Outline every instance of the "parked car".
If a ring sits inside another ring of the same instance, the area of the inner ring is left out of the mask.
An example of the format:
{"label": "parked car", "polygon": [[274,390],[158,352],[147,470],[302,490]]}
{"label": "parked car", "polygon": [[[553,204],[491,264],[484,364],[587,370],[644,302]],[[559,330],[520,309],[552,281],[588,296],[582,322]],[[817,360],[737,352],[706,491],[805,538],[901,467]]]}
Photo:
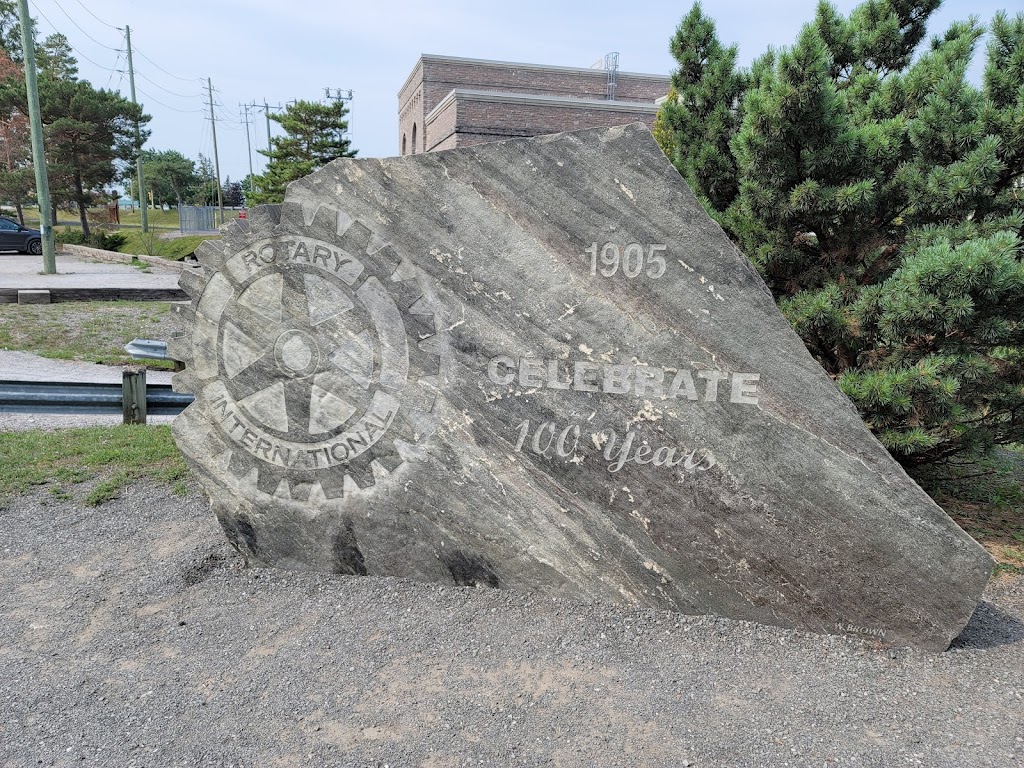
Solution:
{"label": "parked car", "polygon": [[39,230],[27,228],[8,218],[0,217],[0,251],[16,251],[20,253],[27,253],[38,255],[42,253],[41,234]]}

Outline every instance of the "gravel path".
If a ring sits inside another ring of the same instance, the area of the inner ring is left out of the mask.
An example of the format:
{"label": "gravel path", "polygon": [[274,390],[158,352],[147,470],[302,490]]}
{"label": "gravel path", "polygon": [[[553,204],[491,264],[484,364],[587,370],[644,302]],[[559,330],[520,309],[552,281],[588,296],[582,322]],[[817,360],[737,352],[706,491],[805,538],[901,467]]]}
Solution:
{"label": "gravel path", "polygon": [[819,636],[724,620],[584,604],[513,592],[448,588],[378,577],[340,577],[248,569],[231,553],[200,495],[174,496],[166,487],[129,486],[123,497],[95,509],[57,500],[43,491],[16,499],[0,512],[0,707],[0,765],[123,766],[630,766],[1024,766],[1024,578],[996,582],[955,649],[943,654],[875,649],[857,640]]}

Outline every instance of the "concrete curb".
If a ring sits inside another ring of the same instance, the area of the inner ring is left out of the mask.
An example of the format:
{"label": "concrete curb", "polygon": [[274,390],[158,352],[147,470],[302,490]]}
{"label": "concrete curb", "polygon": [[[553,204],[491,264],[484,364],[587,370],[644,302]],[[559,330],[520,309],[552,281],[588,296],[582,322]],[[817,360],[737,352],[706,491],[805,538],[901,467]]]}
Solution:
{"label": "concrete curb", "polygon": [[186,268],[187,264],[183,261],[172,261],[167,259],[145,255],[130,254],[115,252],[74,244],[64,244],[60,252],[81,258],[129,264],[135,259],[152,266],[180,272]]}

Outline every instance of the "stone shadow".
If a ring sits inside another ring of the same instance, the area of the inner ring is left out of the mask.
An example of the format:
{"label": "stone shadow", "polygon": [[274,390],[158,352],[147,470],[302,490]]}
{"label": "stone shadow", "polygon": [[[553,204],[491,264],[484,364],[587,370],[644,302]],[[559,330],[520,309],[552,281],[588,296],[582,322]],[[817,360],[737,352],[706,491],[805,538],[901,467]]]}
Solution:
{"label": "stone shadow", "polygon": [[987,601],[981,601],[964,629],[951,644],[949,650],[985,650],[1008,644],[1024,641],[1024,621],[1020,617],[1001,608]]}

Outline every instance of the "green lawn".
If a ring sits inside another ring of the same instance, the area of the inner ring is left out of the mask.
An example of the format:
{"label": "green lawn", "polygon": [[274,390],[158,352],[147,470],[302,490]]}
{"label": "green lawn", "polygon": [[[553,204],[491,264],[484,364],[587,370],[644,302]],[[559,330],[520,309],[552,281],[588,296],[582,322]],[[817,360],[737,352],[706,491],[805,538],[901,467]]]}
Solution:
{"label": "green lawn", "polygon": [[177,327],[168,302],[71,302],[43,305],[6,304],[0,312],[0,348],[30,352],[53,359],[75,360],[116,365],[134,363],[153,368],[172,368],[173,362],[160,360],[134,361],[123,349],[123,345],[136,338],[167,339],[172,331]]}
{"label": "green lawn", "polygon": [[[172,209],[168,211],[163,211],[162,209],[152,210],[148,210],[148,222],[150,226],[171,228],[176,230],[180,228],[179,216],[177,209]],[[136,225],[141,226],[141,211],[137,210],[133,212],[125,210],[120,211],[120,220],[122,225]]]}
{"label": "green lawn", "polygon": [[82,501],[88,505],[97,505],[120,494],[121,489],[142,477],[175,484],[176,491],[183,492],[188,471],[167,426],[119,425],[50,431],[0,432],[0,463],[5,469],[0,475],[0,508],[12,498],[36,486],[49,485],[51,494],[60,499],[73,499],[75,486],[93,480],[97,481],[86,492]]}
{"label": "green lawn", "polygon": [[189,235],[167,239],[159,237],[155,232],[144,233],[140,230],[124,229],[120,232],[128,238],[124,245],[119,248],[119,252],[131,254],[155,256],[172,260],[180,260],[195,251],[199,244],[205,240],[221,238],[202,235]]}
{"label": "green lawn", "polygon": [[[178,231],[180,227],[179,215],[177,208],[166,211],[160,209],[149,209],[148,214],[148,225],[161,231]],[[120,212],[120,222],[126,229],[141,228],[141,211],[137,209],[132,211],[123,208]],[[97,225],[102,224],[107,227],[107,210],[102,208],[90,209],[90,223]],[[24,209],[26,226],[38,226],[39,218],[37,209],[28,207]],[[78,224],[79,217],[77,212],[61,210],[58,216],[59,221]],[[238,211],[225,209],[224,216],[225,223],[237,217]]]}
{"label": "green lawn", "polygon": [[[159,209],[149,211],[149,222],[150,226],[171,230],[178,230],[180,226],[178,213],[176,209],[165,211]],[[128,225],[141,226],[141,214],[139,210],[132,211],[122,210],[120,214],[121,225]],[[27,226],[38,226],[39,220],[38,210],[33,208],[25,208],[25,222]],[[107,214],[106,209],[91,209],[90,218],[90,224],[107,222]],[[79,222],[79,216],[77,212],[62,210],[58,212],[58,220],[62,222]]]}

